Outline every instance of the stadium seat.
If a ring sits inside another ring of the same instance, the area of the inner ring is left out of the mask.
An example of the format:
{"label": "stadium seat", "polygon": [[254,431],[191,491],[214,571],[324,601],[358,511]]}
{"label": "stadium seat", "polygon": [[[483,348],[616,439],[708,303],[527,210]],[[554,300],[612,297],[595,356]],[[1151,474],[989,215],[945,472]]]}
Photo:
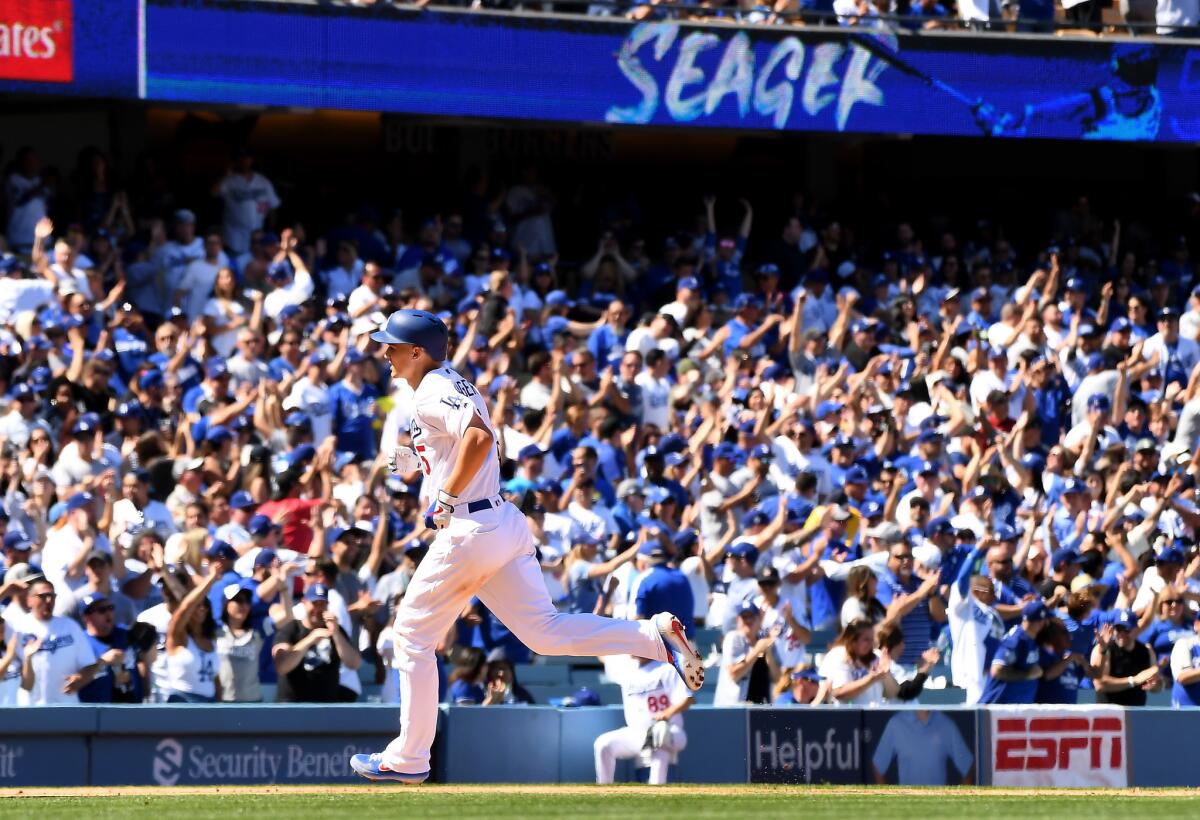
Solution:
{"label": "stadium seat", "polygon": [[523,685],[565,685],[573,682],[571,670],[568,666],[543,664],[539,665],[531,664],[522,664],[515,667],[516,678]]}

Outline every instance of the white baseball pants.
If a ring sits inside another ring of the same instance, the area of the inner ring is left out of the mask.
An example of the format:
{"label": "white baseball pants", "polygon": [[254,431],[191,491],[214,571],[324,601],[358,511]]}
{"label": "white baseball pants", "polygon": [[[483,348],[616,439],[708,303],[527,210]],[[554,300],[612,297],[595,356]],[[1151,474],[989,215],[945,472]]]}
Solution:
{"label": "white baseball pants", "polygon": [[620,653],[667,662],[667,652],[653,622],[618,620],[587,614],[560,614],[550,602],[525,518],[513,504],[504,502],[500,507],[467,516],[456,516],[448,527],[439,531],[406,590],[393,630],[396,635],[395,664],[400,673],[401,731],[385,750],[383,762],[389,768],[402,773],[421,774],[429,772],[430,750],[437,729],[438,685],[434,650],[473,596],[477,596],[527,646],[536,654],[600,656]]}
{"label": "white baseball pants", "polygon": [[[596,778],[597,784],[610,784],[614,782],[616,760],[636,758],[640,755],[647,733],[627,726],[599,735],[594,743]],[[668,747],[655,750],[650,753],[649,785],[665,785],[672,754],[686,748],[687,738],[684,730],[676,726],[671,726]]]}

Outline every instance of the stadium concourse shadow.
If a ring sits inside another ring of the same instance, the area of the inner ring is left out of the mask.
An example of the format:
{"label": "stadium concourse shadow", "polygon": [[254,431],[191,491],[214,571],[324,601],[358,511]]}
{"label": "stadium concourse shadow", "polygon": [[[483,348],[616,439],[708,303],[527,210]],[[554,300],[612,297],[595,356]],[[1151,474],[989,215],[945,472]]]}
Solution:
{"label": "stadium concourse shadow", "polygon": [[[937,785],[968,783],[1033,786],[1200,786],[1200,768],[1162,737],[1186,737],[1200,729],[1200,710],[1134,709],[1080,705],[1075,707],[913,708],[692,708],[684,718],[690,743],[671,772],[671,781],[699,783],[794,783]],[[189,785],[358,782],[346,765],[349,755],[381,749],[392,737],[399,715],[395,705],[181,705],[20,707],[0,708],[0,786]],[[624,724],[620,707],[566,708],[507,706],[503,707],[442,707],[433,763],[433,781],[509,783],[591,782],[594,778],[592,747],[597,735]],[[624,763],[618,779],[635,779],[631,765]]]}

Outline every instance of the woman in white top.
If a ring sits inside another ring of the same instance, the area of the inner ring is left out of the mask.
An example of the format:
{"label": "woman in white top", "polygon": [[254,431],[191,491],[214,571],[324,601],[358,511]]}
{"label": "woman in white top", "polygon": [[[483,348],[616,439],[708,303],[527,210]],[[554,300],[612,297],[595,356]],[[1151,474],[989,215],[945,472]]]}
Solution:
{"label": "woman in white top", "polygon": [[221,699],[218,676],[219,660],[216,648],[216,624],[207,595],[218,578],[211,570],[201,582],[190,590],[173,613],[168,628],[166,644],[166,702],[171,703],[209,703]]}
{"label": "woman in white top", "polygon": [[875,649],[875,626],[868,620],[858,619],[845,626],[820,665],[819,673],[826,681],[834,703],[862,706],[881,704],[885,698],[897,697],[899,685],[890,672],[890,662],[877,656]]}
{"label": "woman in white top", "polygon": [[204,321],[213,347],[221,357],[228,358],[235,354],[238,331],[243,327],[258,329],[261,323],[262,303],[262,293],[255,291],[251,310],[247,316],[246,300],[240,297],[240,287],[233,271],[227,267],[218,271],[213,288],[213,295],[205,302],[203,310]]}

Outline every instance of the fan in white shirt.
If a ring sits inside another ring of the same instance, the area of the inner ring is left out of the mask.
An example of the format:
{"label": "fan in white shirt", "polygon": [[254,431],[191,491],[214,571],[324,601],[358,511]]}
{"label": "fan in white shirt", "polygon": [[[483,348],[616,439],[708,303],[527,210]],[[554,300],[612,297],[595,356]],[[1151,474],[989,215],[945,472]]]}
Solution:
{"label": "fan in white shirt", "polygon": [[78,692],[92,680],[96,670],[97,658],[83,630],[73,619],[53,616],[56,593],[50,581],[44,578],[33,581],[30,585],[29,594],[33,617],[26,624],[28,632],[21,635],[26,661],[33,674],[32,688],[28,692],[28,705],[45,705],[78,702]]}

